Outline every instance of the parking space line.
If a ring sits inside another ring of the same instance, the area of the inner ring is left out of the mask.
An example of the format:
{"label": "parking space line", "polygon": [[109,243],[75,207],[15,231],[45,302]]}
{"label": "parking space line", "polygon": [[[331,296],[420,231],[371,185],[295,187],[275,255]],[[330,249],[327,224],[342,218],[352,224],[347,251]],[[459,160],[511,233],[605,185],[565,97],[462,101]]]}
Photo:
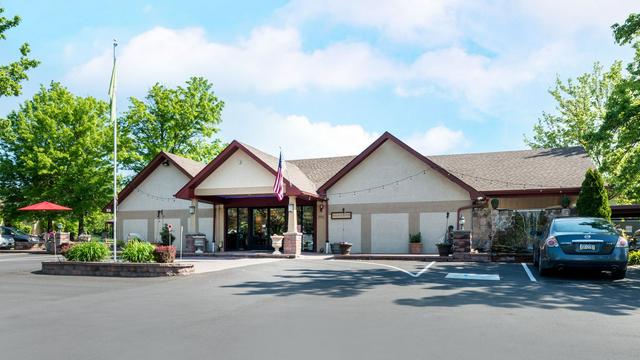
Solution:
{"label": "parking space line", "polygon": [[526,263],[521,263],[521,264],[524,269],[524,270],[528,276],[531,282],[537,282],[537,280],[533,275],[528,267]]}
{"label": "parking space line", "polygon": [[387,264],[371,262],[363,261],[336,260],[330,260],[328,261],[345,262],[364,264],[367,264],[386,267],[400,271],[406,274],[415,278],[417,278],[425,272],[433,265],[435,264],[435,261],[433,261],[427,265],[417,273],[413,273],[402,268]]}

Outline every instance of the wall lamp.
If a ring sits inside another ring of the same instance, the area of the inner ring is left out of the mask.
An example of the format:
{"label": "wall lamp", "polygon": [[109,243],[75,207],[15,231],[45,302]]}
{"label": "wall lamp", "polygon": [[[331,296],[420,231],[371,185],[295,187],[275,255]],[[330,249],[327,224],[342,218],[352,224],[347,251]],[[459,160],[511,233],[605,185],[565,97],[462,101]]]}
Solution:
{"label": "wall lamp", "polygon": [[196,210],[195,206],[191,205],[190,207],[189,205],[189,214],[193,215],[194,213],[195,215]]}

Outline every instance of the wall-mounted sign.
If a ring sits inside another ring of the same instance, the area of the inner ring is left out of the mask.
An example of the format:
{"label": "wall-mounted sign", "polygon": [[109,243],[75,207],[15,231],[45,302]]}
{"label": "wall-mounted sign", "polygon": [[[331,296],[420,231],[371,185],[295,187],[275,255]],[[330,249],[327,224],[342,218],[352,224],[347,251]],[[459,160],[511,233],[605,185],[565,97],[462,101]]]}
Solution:
{"label": "wall-mounted sign", "polygon": [[343,212],[331,212],[331,219],[334,220],[343,220],[352,219],[352,212],[347,212],[341,211]]}

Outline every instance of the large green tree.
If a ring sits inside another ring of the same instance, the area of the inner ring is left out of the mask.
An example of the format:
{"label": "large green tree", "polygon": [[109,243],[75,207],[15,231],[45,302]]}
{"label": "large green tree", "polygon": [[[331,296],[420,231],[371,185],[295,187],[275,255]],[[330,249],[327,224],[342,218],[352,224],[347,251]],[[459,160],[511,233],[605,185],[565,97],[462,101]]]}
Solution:
{"label": "large green tree", "polygon": [[138,171],[143,167],[160,151],[165,151],[200,161],[209,161],[219,153],[222,147],[220,140],[213,137],[218,133],[224,102],[219,99],[212,90],[212,84],[204,78],[198,77],[191,77],[184,86],[169,88],[160,84],[155,84],[149,91],[144,101],[133,97],[129,99],[131,103],[121,120],[123,134],[126,138],[126,145],[132,148],[131,156],[123,159],[133,171]]}
{"label": "large green tree", "polygon": [[38,92],[0,122],[0,198],[5,205],[4,215],[10,219],[30,215],[17,213],[16,209],[21,206],[46,200],[60,203],[73,208],[72,215],[78,220],[78,233],[83,233],[86,215],[96,214],[110,197],[112,135],[109,120],[108,104],[95,98],[75,96],[59,83],[54,82],[48,87],[42,86]]}
{"label": "large green tree", "polygon": [[[7,96],[16,96],[21,94],[22,87],[21,84],[23,81],[28,79],[27,71],[37,66],[39,61],[29,58],[30,48],[28,44],[24,43],[20,48],[20,57],[18,60],[5,65],[0,65],[0,97]],[[21,21],[20,16],[8,17],[3,16],[4,8],[0,7],[0,40],[6,39],[5,32],[19,25]]]}
{"label": "large green tree", "polygon": [[606,115],[606,104],[616,85],[622,81],[622,63],[617,61],[606,71],[600,63],[594,63],[592,72],[583,74],[574,79],[562,80],[558,77],[554,88],[548,91],[556,102],[556,112],[552,113],[544,112],[533,129],[533,139],[525,138],[525,142],[533,148],[554,148],[574,146],[582,146],[600,170],[608,157],[614,156],[611,148],[607,144],[594,140],[594,134],[601,127]]}
{"label": "large green tree", "polygon": [[634,59],[627,65],[628,76],[616,85],[606,105],[606,115],[602,126],[598,129],[596,138],[598,142],[610,144],[619,159],[604,164],[615,180],[612,185],[622,201],[635,202],[640,202],[640,14],[631,14],[623,24],[613,24],[615,41],[620,45],[631,45],[635,51]]}

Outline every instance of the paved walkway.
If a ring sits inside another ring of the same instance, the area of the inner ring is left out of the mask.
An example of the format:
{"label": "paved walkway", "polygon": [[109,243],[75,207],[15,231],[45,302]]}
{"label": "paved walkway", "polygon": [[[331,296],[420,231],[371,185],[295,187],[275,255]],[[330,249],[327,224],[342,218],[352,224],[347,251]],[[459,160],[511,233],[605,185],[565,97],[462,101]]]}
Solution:
{"label": "paved walkway", "polygon": [[282,261],[282,259],[264,258],[188,258],[186,257],[181,260],[176,260],[176,262],[194,264],[194,273],[204,273],[220,271],[235,268],[253,265],[264,264],[274,262]]}

